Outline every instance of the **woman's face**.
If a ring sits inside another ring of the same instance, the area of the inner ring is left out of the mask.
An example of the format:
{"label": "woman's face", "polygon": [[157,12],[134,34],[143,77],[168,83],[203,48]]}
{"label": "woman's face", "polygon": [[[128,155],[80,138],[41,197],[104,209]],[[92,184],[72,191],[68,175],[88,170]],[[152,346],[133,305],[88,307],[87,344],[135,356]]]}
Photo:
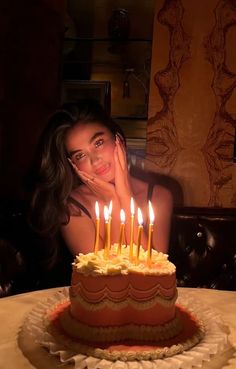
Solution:
{"label": "woman's face", "polygon": [[97,123],[78,123],[68,132],[65,143],[67,150],[72,161],[77,167],[80,170],[100,178],[107,182],[113,181],[115,176],[114,157],[115,140],[113,134],[99,122]]}

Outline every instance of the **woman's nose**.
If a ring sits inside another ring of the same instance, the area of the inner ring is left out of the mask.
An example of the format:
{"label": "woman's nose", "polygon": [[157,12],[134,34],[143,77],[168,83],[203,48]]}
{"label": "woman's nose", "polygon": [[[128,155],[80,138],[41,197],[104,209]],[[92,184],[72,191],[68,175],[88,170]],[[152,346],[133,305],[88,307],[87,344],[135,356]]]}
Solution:
{"label": "woman's nose", "polygon": [[99,156],[96,152],[92,152],[91,154],[90,152],[89,158],[90,156],[90,161],[92,165],[96,164],[99,160]]}

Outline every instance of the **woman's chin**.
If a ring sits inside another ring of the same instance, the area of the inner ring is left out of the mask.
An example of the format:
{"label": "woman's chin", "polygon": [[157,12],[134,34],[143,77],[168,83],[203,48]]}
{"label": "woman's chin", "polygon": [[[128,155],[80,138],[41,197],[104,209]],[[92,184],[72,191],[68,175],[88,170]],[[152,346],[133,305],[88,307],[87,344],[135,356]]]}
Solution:
{"label": "woman's chin", "polygon": [[115,181],[115,177],[113,171],[109,171],[109,172],[103,175],[99,176],[100,178],[106,182],[113,183],[114,185]]}
{"label": "woman's chin", "polygon": [[101,177],[99,177],[105,181],[105,182],[115,184],[115,178],[112,176],[107,175],[107,176]]}

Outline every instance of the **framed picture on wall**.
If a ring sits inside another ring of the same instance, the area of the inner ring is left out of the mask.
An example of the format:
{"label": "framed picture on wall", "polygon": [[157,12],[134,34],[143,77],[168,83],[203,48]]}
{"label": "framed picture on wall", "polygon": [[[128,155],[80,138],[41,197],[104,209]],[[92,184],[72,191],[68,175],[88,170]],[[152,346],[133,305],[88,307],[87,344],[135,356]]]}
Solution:
{"label": "framed picture on wall", "polygon": [[103,81],[81,80],[65,80],[62,84],[61,99],[61,103],[72,102],[77,100],[81,98],[92,98],[98,100],[107,112],[109,115],[111,111],[111,85],[110,81]]}

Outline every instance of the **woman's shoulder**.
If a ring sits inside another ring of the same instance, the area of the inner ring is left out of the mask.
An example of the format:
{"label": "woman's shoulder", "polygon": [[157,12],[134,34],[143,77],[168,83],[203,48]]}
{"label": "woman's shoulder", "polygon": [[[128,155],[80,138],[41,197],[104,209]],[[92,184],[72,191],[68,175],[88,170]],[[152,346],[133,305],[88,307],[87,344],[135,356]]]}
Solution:
{"label": "woman's shoulder", "polygon": [[135,177],[131,177],[131,184],[134,194],[137,195],[140,193],[142,193],[147,190],[148,186],[148,183],[139,179]]}
{"label": "woman's shoulder", "polygon": [[137,197],[139,194],[142,198],[145,197],[147,201],[150,200],[160,203],[164,202],[171,203],[172,203],[173,200],[171,191],[165,187],[161,185],[147,182],[141,180],[134,177],[132,177],[132,186],[134,190],[134,193]]}
{"label": "woman's shoulder", "polygon": [[167,205],[172,205],[173,201],[173,197],[171,191],[167,188],[161,185],[155,184],[153,187],[152,200],[155,201],[160,204],[160,203],[164,203]]}
{"label": "woman's shoulder", "polygon": [[172,193],[165,187],[161,185],[153,183],[154,182],[147,182],[142,180],[135,177],[131,177],[131,184],[135,194],[140,192],[147,191],[156,195],[159,193],[159,195],[168,196]]}

